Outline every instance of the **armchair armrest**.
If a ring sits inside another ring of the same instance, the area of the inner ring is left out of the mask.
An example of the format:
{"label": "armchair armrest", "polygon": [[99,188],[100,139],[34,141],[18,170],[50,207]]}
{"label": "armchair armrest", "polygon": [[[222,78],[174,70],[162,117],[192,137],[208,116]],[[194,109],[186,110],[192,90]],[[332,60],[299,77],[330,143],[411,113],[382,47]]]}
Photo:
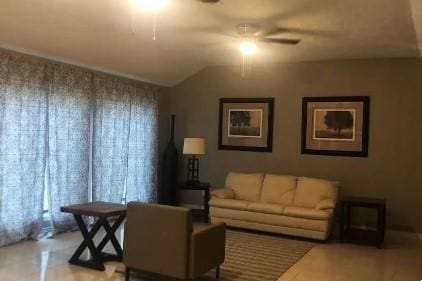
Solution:
{"label": "armchair armrest", "polygon": [[217,267],[223,263],[225,259],[225,248],[226,226],[223,222],[215,225],[208,226],[192,233],[190,247],[190,277],[193,279],[207,272],[212,269]]}
{"label": "armchair armrest", "polygon": [[219,189],[215,189],[211,191],[212,196],[217,198],[224,199],[234,199],[236,198],[236,194],[235,193],[232,189],[226,188],[223,188]]}
{"label": "armchair armrest", "polygon": [[336,202],[332,199],[324,199],[317,204],[316,209],[321,210],[325,210],[334,209],[336,206]]}

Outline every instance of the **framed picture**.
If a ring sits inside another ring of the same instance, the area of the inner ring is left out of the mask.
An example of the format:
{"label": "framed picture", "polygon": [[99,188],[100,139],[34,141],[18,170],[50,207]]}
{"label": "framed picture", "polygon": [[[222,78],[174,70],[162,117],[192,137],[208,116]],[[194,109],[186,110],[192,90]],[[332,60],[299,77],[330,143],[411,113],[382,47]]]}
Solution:
{"label": "framed picture", "polygon": [[236,150],[247,151],[272,152],[273,125],[274,103],[274,98],[220,98],[219,119],[219,139],[218,144],[220,150]]}
{"label": "framed picture", "polygon": [[303,98],[302,109],[302,154],[311,154],[341,156],[368,157],[369,111],[369,96],[349,96],[347,97],[307,97]]}

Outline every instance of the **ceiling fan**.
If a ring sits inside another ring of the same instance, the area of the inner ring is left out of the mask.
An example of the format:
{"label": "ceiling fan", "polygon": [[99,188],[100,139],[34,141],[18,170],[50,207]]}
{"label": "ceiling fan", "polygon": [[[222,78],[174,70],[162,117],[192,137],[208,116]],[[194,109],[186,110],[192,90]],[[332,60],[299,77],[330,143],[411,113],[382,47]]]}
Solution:
{"label": "ceiling fan", "polygon": [[286,38],[274,38],[274,36],[288,32],[289,30],[276,27],[277,28],[272,28],[268,30],[264,30],[260,25],[251,23],[243,23],[237,25],[237,32],[239,37],[246,40],[254,40],[266,43],[281,44],[286,45],[294,45],[298,44],[301,40],[300,39]]}

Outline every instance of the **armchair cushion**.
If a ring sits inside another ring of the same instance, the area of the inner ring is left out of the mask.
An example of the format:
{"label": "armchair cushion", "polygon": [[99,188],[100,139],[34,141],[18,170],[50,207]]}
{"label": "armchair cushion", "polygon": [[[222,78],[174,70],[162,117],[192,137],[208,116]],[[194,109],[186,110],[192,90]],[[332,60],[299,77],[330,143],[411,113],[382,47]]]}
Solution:
{"label": "armchair cushion", "polygon": [[231,189],[227,188],[222,188],[224,189],[215,189],[211,191],[212,196],[217,197],[215,198],[226,199],[235,199],[236,197],[236,196],[235,192]]}

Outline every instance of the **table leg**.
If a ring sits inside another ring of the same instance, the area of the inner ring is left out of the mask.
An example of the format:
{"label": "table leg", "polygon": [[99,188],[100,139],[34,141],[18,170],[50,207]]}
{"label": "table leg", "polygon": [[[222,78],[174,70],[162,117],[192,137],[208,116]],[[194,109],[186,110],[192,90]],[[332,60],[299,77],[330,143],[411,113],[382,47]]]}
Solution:
{"label": "table leg", "polygon": [[339,230],[340,242],[344,242],[344,231],[345,225],[344,227],[345,221],[345,205],[341,203],[340,208],[339,226]]}
{"label": "table leg", "polygon": [[382,207],[378,208],[377,224],[376,243],[377,248],[381,248],[384,241],[385,232],[386,220],[386,211],[385,207]]}
{"label": "table leg", "polygon": [[345,221],[346,226],[345,226],[346,228],[345,233],[346,231],[346,236],[347,236],[349,232],[350,234],[351,224],[351,216],[352,206],[348,205],[346,207],[346,223]]}
{"label": "table leg", "polygon": [[207,223],[209,222],[209,205],[210,195],[210,191],[207,187],[207,189],[205,189],[204,200],[204,222]]}
{"label": "table leg", "polygon": [[[112,226],[110,224],[107,218],[99,218],[95,223],[92,229],[89,232],[80,214],[74,216],[84,240],[83,241],[73,255],[69,261],[72,264],[97,270],[104,271],[105,269],[103,261],[114,260],[121,261],[123,257],[123,251],[115,235],[116,231],[127,217],[125,215],[119,216]],[[102,241],[96,247],[93,241],[94,236],[96,235],[101,227],[105,228],[106,234]],[[116,252],[116,255],[101,252],[110,240]],[[92,260],[81,260],[80,257],[87,247],[92,257]]]}
{"label": "table leg", "polygon": [[[93,228],[89,232],[83,220],[81,215],[76,215],[75,213],[74,217],[76,221],[84,240],[80,245],[68,262],[72,264],[90,268],[92,269],[104,271],[105,269],[101,258],[101,254],[95,246],[92,240],[93,238],[100,228],[102,224],[102,220],[101,218],[95,223]],[[81,260],[80,257],[83,252],[87,247],[92,255],[92,259],[88,261]]]}
{"label": "table leg", "polygon": [[[78,259],[79,257],[87,247],[85,240],[83,240],[83,241],[73,255],[71,259]],[[89,236],[91,240],[97,233],[101,227],[101,223],[97,220],[93,227],[90,231]]]}
{"label": "table leg", "polygon": [[108,242],[109,241],[111,242],[115,250],[117,255],[113,255],[105,253],[102,253],[103,258],[105,258],[108,260],[116,260],[121,261],[123,257],[123,251],[115,235],[115,233],[125,219],[126,216],[122,215],[114,222],[113,226],[110,226],[110,225],[107,219],[103,220],[102,225],[106,231],[106,235],[100,243],[97,248],[100,252],[101,252]]}

